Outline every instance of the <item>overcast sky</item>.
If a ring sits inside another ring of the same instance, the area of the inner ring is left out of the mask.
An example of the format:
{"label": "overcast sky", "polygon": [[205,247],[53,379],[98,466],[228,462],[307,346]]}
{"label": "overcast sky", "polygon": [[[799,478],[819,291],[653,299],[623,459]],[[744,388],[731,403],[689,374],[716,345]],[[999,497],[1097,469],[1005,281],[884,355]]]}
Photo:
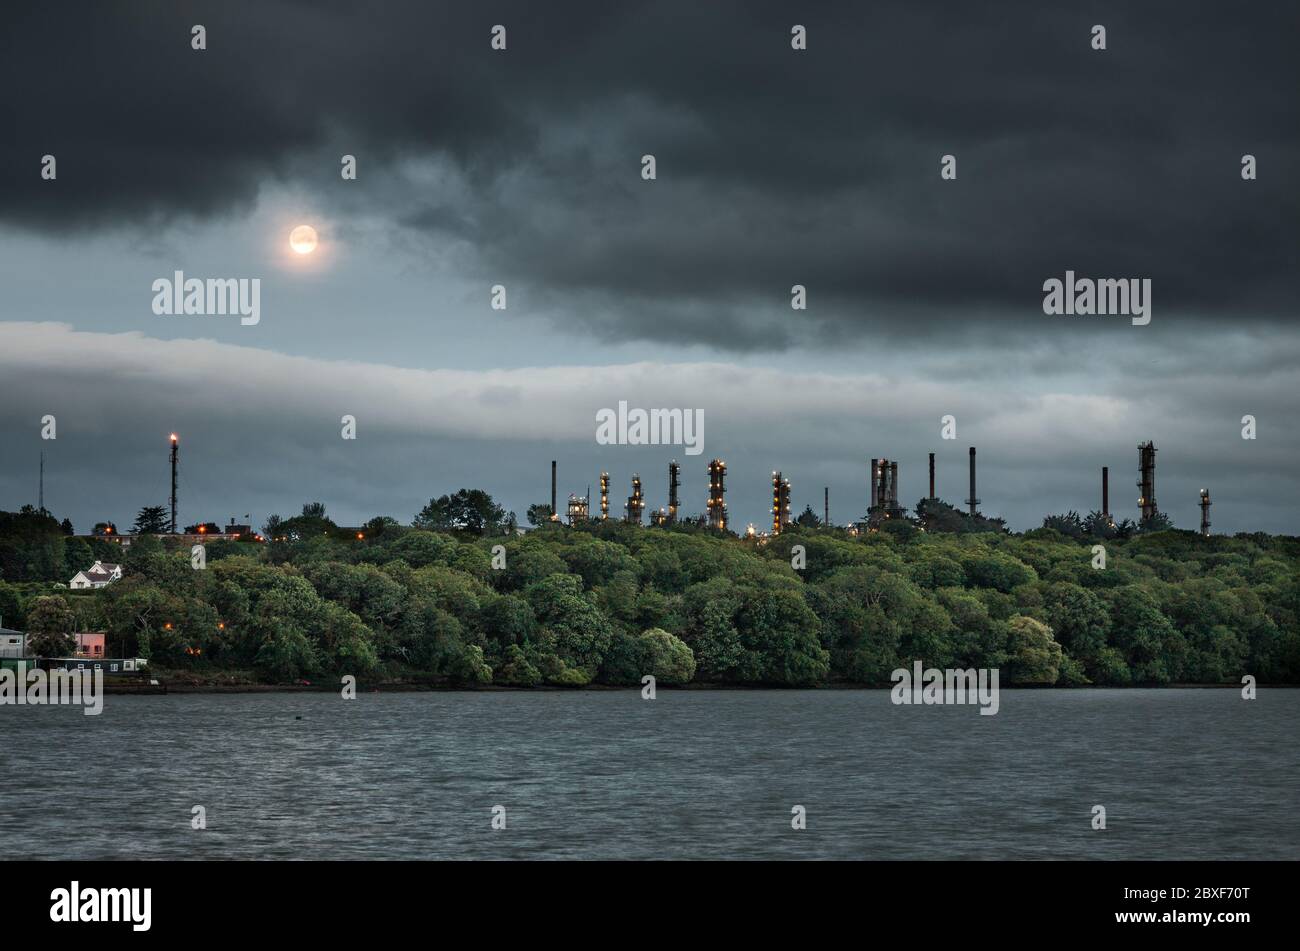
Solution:
{"label": "overcast sky", "polygon": [[[84,532],[103,518],[127,528],[139,507],[167,500],[167,433],[181,434],[183,522],[288,514],[318,498],[342,524],[385,513],[406,522],[431,496],[481,486],[518,514],[549,496],[549,460],[559,460],[561,500],[611,472],[615,512],[640,471],[650,508],[665,504],[667,462],[682,461],[684,510],[703,511],[708,458],[726,459],[733,527],[767,523],[772,469],[792,479],[793,509],[820,508],[825,485],[837,523],[865,513],[870,457],[898,458],[904,504],[926,494],[926,452],[938,453],[940,496],[965,499],[967,447],[979,447],[981,508],[1027,530],[1047,513],[1100,507],[1100,466],[1111,466],[1111,510],[1135,518],[1137,442],[1157,443],[1157,500],[1180,527],[1196,527],[1198,488],[1212,489],[1214,530],[1299,532],[1300,62],[1293,53],[1300,12],[1294,4],[1146,3],[778,3],[10,3],[0,41],[0,387],[0,509],[36,501],[38,456],[46,451],[46,506]],[[1043,281],[1066,274],[1152,280],[1152,322],[1043,314]],[[188,277],[261,279],[261,319],[154,315],[152,282],[180,270]],[[618,404],[703,410],[704,449],[596,445],[594,414]],[[305,258],[288,250],[288,231],[301,223],[317,228],[321,245]],[[807,51],[791,50],[791,25],[807,26]],[[790,309],[791,285],[807,286],[807,310]],[[340,439],[341,415],[357,417],[357,440]],[[340,177],[341,155],[357,156],[357,180]],[[957,440],[939,439],[944,414],[957,417]],[[493,284],[506,286],[507,310],[488,306]],[[507,50],[489,48],[494,24],[506,26]],[[206,26],[207,50],[191,49],[192,25]],[[1242,155],[1256,156],[1258,179],[1242,180]],[[1241,439],[1243,415],[1257,417],[1258,439]],[[656,156],[657,180],[642,180],[642,155]],[[45,414],[57,417],[57,440],[40,439]],[[944,154],[956,156],[956,180],[939,177]],[[1091,49],[1093,24],[1106,26],[1106,50]],[[45,154],[56,156],[57,179],[40,177]]]}

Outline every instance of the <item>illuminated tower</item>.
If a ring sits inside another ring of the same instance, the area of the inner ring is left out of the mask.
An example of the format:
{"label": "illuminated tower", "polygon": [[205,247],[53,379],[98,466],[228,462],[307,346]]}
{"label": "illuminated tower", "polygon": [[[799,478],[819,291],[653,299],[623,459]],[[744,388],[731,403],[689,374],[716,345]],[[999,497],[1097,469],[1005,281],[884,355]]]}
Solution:
{"label": "illuminated tower", "polygon": [[178,436],[173,433],[170,437],[171,446],[170,453],[171,486],[170,499],[170,534],[175,534],[177,530],[177,486],[178,464]]}
{"label": "illuminated tower", "polygon": [[868,521],[873,525],[881,519],[903,517],[905,513],[898,501],[898,463],[884,458],[872,458],[871,463],[871,499],[868,511]]}
{"label": "illuminated tower", "polygon": [[629,523],[640,525],[642,520],[642,515],[644,504],[641,481],[638,474],[634,474],[632,481],[632,493],[628,498],[625,509],[626,519]]}
{"label": "illuminated tower", "polygon": [[670,463],[668,472],[669,476],[669,486],[668,503],[665,524],[675,524],[678,517],[679,503],[678,492],[680,484],[680,466],[675,460]]}
{"label": "illuminated tower", "polygon": [[568,521],[570,525],[574,525],[585,522],[588,520],[589,499],[585,497],[580,497],[571,494],[568,500],[567,509]]}
{"label": "illuminated tower", "polygon": [[1203,488],[1200,492],[1200,502],[1201,514],[1200,533],[1204,536],[1208,536],[1211,523],[1209,519],[1209,509],[1211,505],[1210,494],[1208,490]]}
{"label": "illuminated tower", "polygon": [[610,477],[608,472],[602,472],[600,476],[600,517],[602,521],[608,520],[609,514],[609,491]]}
{"label": "illuminated tower", "polygon": [[714,459],[708,464],[709,480],[709,492],[707,504],[708,527],[726,531],[727,527],[727,507],[725,501],[725,487],[726,463],[719,459]]}
{"label": "illuminated tower", "polygon": [[783,479],[780,471],[774,471],[772,476],[773,496],[772,514],[773,518],[772,531],[774,535],[779,534],[784,526],[790,522],[789,511],[790,481]]}

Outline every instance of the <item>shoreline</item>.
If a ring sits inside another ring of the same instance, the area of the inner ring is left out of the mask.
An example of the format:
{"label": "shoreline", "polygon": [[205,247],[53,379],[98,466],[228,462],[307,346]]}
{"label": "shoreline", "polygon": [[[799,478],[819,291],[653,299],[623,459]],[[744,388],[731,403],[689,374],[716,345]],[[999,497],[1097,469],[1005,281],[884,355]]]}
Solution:
{"label": "shoreline", "polygon": [[[132,686],[112,684],[105,682],[105,694],[152,694],[165,695],[188,694],[291,693],[331,693],[341,691],[341,684],[219,684],[159,683],[159,689],[145,690]],[[542,685],[523,687],[499,685],[479,685],[396,683],[357,684],[357,693],[462,692],[466,693],[493,692],[569,692],[640,691],[641,685],[588,685],[581,687]],[[796,690],[890,690],[894,684],[881,684],[826,684],[802,686],[716,684],[658,685],[657,689],[673,691],[765,691],[782,692]],[[1068,690],[1073,691],[1151,689],[1171,690],[1184,689],[1240,689],[1241,684],[1181,683],[1177,684],[1099,685],[1008,685],[1001,690]],[[1295,684],[1260,684],[1256,687],[1295,689]]]}

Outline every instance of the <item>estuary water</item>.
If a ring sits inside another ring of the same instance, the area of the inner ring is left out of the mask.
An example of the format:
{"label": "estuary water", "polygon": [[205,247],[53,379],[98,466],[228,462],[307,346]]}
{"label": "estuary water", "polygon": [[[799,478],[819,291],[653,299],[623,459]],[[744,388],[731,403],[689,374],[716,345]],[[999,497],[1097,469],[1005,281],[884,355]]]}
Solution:
{"label": "estuary water", "polygon": [[[108,696],[98,718],[71,707],[0,707],[0,836],[32,857],[81,859],[218,858],[357,859],[404,858],[551,859],[1292,859],[1300,857],[1300,690],[1264,689],[1250,702],[1234,689],[1100,690],[1005,690],[996,716],[980,716],[977,707],[894,706],[886,690],[756,691],[659,691],[657,700],[643,700],[639,691],[361,693],[354,702],[326,693]],[[1093,806],[1106,807],[1106,829],[1093,830]],[[207,829],[192,829],[193,807],[204,806]],[[792,830],[793,807],[806,810],[806,829]],[[504,806],[505,829],[493,829],[494,806]]]}

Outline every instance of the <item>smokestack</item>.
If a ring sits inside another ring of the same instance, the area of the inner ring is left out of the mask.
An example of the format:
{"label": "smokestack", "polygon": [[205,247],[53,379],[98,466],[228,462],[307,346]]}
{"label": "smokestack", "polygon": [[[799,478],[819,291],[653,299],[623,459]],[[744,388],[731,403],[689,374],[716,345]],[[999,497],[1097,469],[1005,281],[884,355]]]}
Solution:
{"label": "smokestack", "polygon": [[898,508],[898,490],[897,485],[898,465],[895,461],[890,463],[890,471],[889,494],[890,508],[894,509]]}
{"label": "smokestack", "polygon": [[966,501],[969,507],[969,513],[973,518],[977,513],[977,507],[980,501],[976,495],[976,448],[972,446],[969,450],[969,472],[970,496]]}
{"label": "smokestack", "polygon": [[177,480],[178,458],[178,439],[175,433],[170,435],[171,446],[170,458],[171,478],[170,509],[170,534],[176,534],[177,528]]}
{"label": "smokestack", "polygon": [[829,508],[829,487],[824,487],[824,519],[823,523],[826,527],[830,527]]}
{"label": "smokestack", "polygon": [[1110,515],[1108,500],[1108,467],[1102,466],[1102,516],[1109,521]]}
{"label": "smokestack", "polygon": [[1155,495],[1154,474],[1156,448],[1151,440],[1146,443],[1139,445],[1139,465],[1140,477],[1137,484],[1141,493],[1138,502],[1141,513],[1141,520],[1145,522],[1155,516],[1158,512]]}
{"label": "smokestack", "polygon": [[878,485],[879,477],[878,468],[879,460],[872,457],[870,474],[871,484],[870,508],[875,509],[878,504]]}
{"label": "smokestack", "polygon": [[935,500],[935,453],[931,452],[929,455],[929,494],[928,499]]}
{"label": "smokestack", "polygon": [[666,518],[668,524],[675,524],[678,516],[678,495],[680,466],[675,460],[670,463],[669,470],[669,489],[668,506]]}
{"label": "smokestack", "polygon": [[551,467],[551,506],[553,518],[558,518],[557,501],[557,487],[556,468],[557,464],[555,460],[552,460]]}

